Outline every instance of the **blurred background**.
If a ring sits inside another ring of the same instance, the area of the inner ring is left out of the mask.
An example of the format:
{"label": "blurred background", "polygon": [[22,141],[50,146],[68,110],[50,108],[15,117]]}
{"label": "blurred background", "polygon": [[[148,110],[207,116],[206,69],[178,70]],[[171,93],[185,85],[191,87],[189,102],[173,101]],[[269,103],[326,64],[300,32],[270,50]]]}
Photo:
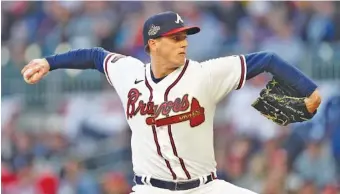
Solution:
{"label": "blurred background", "polygon": [[270,75],[264,74],[248,81],[242,90],[233,92],[219,104],[215,119],[215,149],[219,178],[263,194],[312,194],[316,193],[327,194],[340,193],[340,2],[250,2],[246,1],[198,2],[82,2],[78,1],[20,2],[2,2],[1,8],[1,192],[7,194],[129,194],[133,181],[130,145],[130,134],[120,102],[114,90],[109,85],[103,75],[93,70],[80,71],[72,70],[56,70],[38,84],[32,85],[25,84],[20,74],[20,69],[32,59],[79,48],[86,48],[99,46],[111,51],[134,56],[145,62],[149,60],[143,49],[141,32],[144,20],[152,14],[167,10],[179,12],[185,23],[200,26],[202,30],[199,34],[189,37],[189,58],[200,61],[215,57],[253,52],[264,50],[273,51],[311,77],[319,84],[323,102],[316,116],[309,122],[282,127],[277,126],[263,117],[250,106],[266,83],[270,79]]}

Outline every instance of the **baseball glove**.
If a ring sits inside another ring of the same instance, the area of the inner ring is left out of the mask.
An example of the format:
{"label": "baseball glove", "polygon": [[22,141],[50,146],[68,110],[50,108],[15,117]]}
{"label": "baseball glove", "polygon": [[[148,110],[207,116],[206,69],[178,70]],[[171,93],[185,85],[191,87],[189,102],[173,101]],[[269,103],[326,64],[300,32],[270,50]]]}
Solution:
{"label": "baseball glove", "polygon": [[310,119],[314,116],[316,112],[310,114],[307,109],[304,101],[306,97],[299,94],[298,91],[281,81],[274,77],[272,80],[267,83],[266,87],[260,93],[260,95],[252,105],[258,111],[263,115],[274,122],[280,125],[285,126],[291,123],[301,122],[306,121]]}

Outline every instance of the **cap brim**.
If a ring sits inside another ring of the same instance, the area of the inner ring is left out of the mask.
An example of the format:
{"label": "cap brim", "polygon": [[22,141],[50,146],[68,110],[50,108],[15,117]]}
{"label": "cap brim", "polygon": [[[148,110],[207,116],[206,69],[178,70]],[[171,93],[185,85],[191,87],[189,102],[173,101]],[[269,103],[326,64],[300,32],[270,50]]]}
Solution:
{"label": "cap brim", "polygon": [[200,32],[200,28],[195,26],[193,27],[185,27],[177,28],[163,34],[161,35],[163,36],[167,36],[175,34],[181,32],[185,32],[183,31],[187,32],[188,35],[192,35],[197,33]]}

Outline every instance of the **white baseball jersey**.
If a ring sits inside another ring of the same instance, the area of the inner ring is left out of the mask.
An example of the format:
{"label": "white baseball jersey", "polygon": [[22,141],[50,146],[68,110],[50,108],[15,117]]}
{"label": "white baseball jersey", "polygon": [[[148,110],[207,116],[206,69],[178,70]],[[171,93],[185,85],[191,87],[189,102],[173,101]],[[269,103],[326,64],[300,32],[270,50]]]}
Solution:
{"label": "white baseball jersey", "polygon": [[119,95],[125,111],[127,121],[132,131],[132,137],[131,141],[133,169],[136,175],[143,176],[150,176],[154,178],[165,180],[187,180],[211,174],[216,172],[216,164],[214,152],[213,133],[213,122],[216,105],[220,100],[230,92],[243,86],[246,78],[246,65],[244,56],[232,56],[219,58],[200,63],[187,59],[185,64],[174,71],[156,84],[151,78],[151,64],[144,64],[134,57],[125,57],[112,53],[107,56],[104,61],[104,68],[107,79],[114,87]]}

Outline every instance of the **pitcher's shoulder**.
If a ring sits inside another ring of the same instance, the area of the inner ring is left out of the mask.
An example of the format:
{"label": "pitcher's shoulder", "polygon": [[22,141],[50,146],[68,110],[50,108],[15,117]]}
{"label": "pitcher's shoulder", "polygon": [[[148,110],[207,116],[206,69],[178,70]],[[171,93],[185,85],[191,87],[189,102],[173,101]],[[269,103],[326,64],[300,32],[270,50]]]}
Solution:
{"label": "pitcher's shoulder", "polygon": [[209,64],[226,63],[232,63],[236,61],[239,61],[241,56],[242,55],[227,55],[229,56],[225,56],[213,58],[208,59],[201,62],[198,62],[199,64],[204,65]]}
{"label": "pitcher's shoulder", "polygon": [[189,61],[188,64],[188,69],[192,69],[190,70],[197,69],[195,70],[201,69],[202,65],[202,63],[198,61],[190,59],[186,59]]}
{"label": "pitcher's shoulder", "polygon": [[114,54],[109,55],[105,61],[120,69],[122,68],[125,69],[141,69],[145,67],[145,63],[140,60],[137,58],[120,54],[112,53]]}
{"label": "pitcher's shoulder", "polygon": [[106,57],[104,66],[104,70],[106,74],[110,73],[119,72],[118,74],[124,74],[124,76],[131,74],[134,72],[144,72],[145,64],[140,60],[134,57],[130,56],[123,55],[121,54],[112,53]]}
{"label": "pitcher's shoulder", "polygon": [[140,60],[139,59],[132,56],[128,56],[121,54],[113,53],[109,58],[108,60],[112,63],[122,63],[128,65],[133,65],[142,66],[142,68],[145,64]]}

